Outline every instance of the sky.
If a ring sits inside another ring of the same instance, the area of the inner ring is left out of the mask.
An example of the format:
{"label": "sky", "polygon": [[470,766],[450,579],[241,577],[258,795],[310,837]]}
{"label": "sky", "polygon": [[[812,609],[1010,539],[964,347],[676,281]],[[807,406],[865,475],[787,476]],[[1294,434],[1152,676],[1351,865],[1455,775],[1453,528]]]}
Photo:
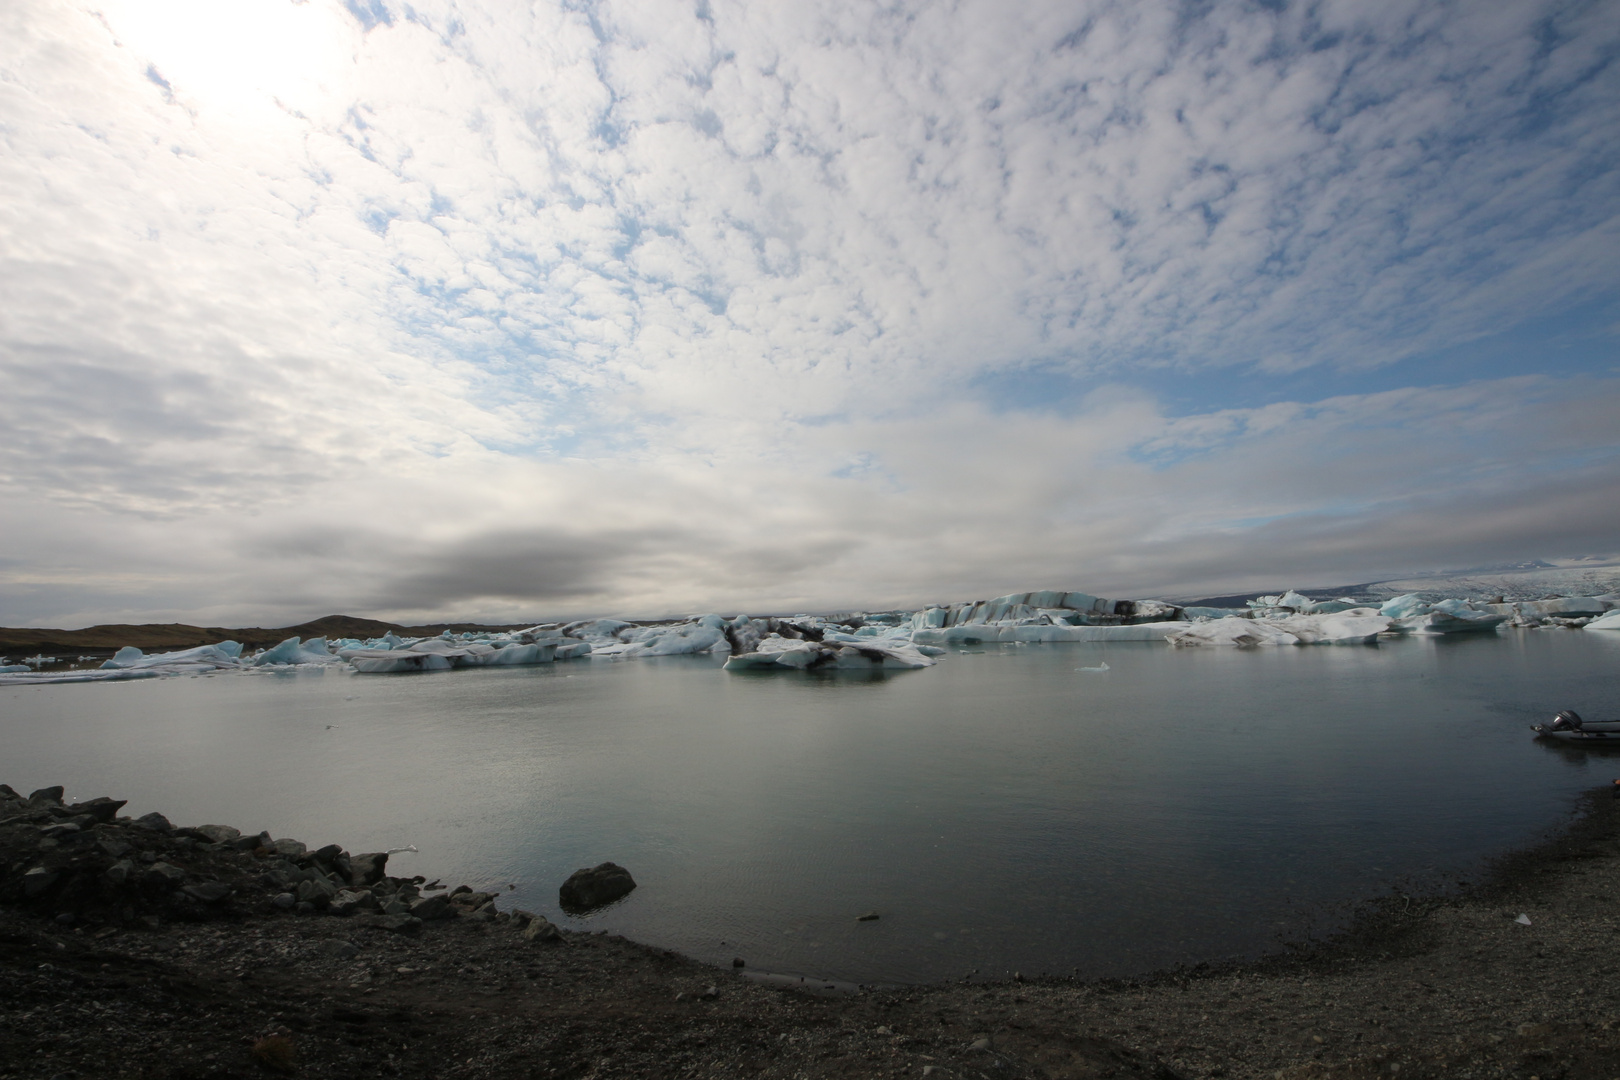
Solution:
{"label": "sky", "polygon": [[116,621],[280,626],[335,612],[409,621],[876,609],[1056,587],[1116,597],[1183,597],[1372,581],[1429,569],[1620,552],[1620,6],[1599,2],[1109,2],[451,2],[447,0],[10,0],[0,18],[0,624],[69,627]]}

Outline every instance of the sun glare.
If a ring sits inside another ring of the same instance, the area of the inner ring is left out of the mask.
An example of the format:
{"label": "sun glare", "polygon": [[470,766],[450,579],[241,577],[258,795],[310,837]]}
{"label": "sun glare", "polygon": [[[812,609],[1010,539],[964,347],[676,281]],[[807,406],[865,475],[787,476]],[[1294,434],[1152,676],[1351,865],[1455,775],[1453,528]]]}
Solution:
{"label": "sun glare", "polygon": [[358,33],[353,21],[319,0],[117,0],[100,9],[120,41],[150,65],[151,76],[166,83],[178,99],[203,112],[250,114],[277,107],[301,111],[311,109],[337,89]]}

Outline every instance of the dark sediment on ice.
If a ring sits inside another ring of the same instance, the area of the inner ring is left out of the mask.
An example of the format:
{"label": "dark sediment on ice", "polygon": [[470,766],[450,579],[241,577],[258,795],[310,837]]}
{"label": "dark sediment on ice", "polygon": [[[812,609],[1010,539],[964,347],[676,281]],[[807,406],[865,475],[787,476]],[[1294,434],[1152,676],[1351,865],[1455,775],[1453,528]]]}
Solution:
{"label": "dark sediment on ice", "polygon": [[0,788],[0,1077],[661,1077],[741,1074],[765,1077],[1283,1077],[1605,1078],[1620,1075],[1620,984],[1613,976],[1620,923],[1620,806],[1606,791],[1589,796],[1575,822],[1538,847],[1500,859],[1465,895],[1380,900],[1335,939],[1260,960],[1090,983],[1045,979],[940,984],[817,998],[611,936],[560,932],[542,919],[497,910],[496,897],[464,888],[440,892],[386,873],[386,860],[209,826],[175,829],[153,816],[131,822],[113,799],[64,807],[51,789],[27,798]]}

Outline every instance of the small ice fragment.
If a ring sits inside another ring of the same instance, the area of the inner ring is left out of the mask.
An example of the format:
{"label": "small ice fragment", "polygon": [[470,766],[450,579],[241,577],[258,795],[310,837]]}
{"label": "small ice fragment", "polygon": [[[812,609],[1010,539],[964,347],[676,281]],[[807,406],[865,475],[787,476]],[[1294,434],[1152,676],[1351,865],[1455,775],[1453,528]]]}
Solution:
{"label": "small ice fragment", "polygon": [[1532,925],[1531,921],[1527,914],[1521,912],[1514,921],[1519,924],[1527,926]]}
{"label": "small ice fragment", "polygon": [[1093,673],[1101,673],[1111,670],[1105,661],[1098,666],[1081,667],[1075,670],[1080,672]]}

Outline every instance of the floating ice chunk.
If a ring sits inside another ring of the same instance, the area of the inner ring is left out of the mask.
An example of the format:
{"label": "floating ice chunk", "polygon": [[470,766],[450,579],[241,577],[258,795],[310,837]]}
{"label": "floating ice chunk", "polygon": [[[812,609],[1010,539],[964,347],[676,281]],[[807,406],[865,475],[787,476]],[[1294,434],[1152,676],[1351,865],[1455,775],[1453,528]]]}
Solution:
{"label": "floating ice chunk", "polygon": [[1108,663],[1104,662],[1097,666],[1090,666],[1078,668],[1075,671],[1087,673],[1103,673],[1110,670]]}
{"label": "floating ice chunk", "polygon": [[1184,617],[1191,619],[1218,619],[1233,616],[1246,616],[1249,612],[1249,608],[1225,608],[1201,606],[1183,608]]}
{"label": "floating ice chunk", "polygon": [[760,651],[731,655],[725,665],[727,671],[800,669],[851,669],[864,671],[917,669],[934,665],[936,661],[914,645],[895,639],[867,639],[857,644],[835,641],[819,642],[787,639],[776,636],[762,640]]}
{"label": "floating ice chunk", "polygon": [[1368,614],[1337,613],[1320,615],[1291,615],[1279,618],[1252,618],[1232,617],[1195,624],[1169,639],[1172,644],[1180,646],[1217,645],[1240,647],[1254,647],[1274,645],[1356,644],[1372,644],[1392,625],[1389,618],[1371,614],[1369,609],[1354,609]]}
{"label": "floating ice chunk", "polygon": [[1247,648],[1271,645],[1297,644],[1299,638],[1276,626],[1272,620],[1229,617],[1191,625],[1171,635],[1166,639],[1173,645],[1183,647],[1209,645]]}
{"label": "floating ice chunk", "polygon": [[1390,629],[1405,633],[1446,634],[1477,632],[1493,632],[1509,618],[1505,615],[1488,612],[1478,612],[1464,607],[1453,611],[1437,610],[1396,619]]}
{"label": "floating ice chunk", "polygon": [[1483,609],[1495,614],[1501,614],[1524,623],[1535,623],[1550,617],[1598,617],[1614,606],[1602,597],[1559,597],[1540,601],[1522,601],[1483,605]]}
{"label": "floating ice chunk", "polygon": [[285,640],[255,657],[252,662],[255,667],[276,664],[296,665],[301,664],[326,664],[340,662],[341,658],[329,652],[324,636],[301,641],[295,636]]}
{"label": "floating ice chunk", "polygon": [[571,641],[555,646],[554,660],[569,660],[588,656],[592,651],[593,647],[589,642],[579,641]]}
{"label": "floating ice chunk", "polygon": [[173,652],[147,655],[139,648],[126,645],[101,665],[101,669],[154,669],[180,664],[191,665],[205,665],[210,668],[234,668],[240,666],[241,644],[232,640]]}
{"label": "floating ice chunk", "polygon": [[1411,616],[1423,614],[1429,610],[1429,605],[1416,594],[1404,594],[1384,602],[1379,609],[1379,614],[1394,619],[1402,619]]}
{"label": "floating ice chunk", "polygon": [[1133,625],[1076,626],[1031,624],[1002,626],[975,624],[964,624],[937,630],[916,630],[912,637],[913,643],[951,647],[966,645],[1005,643],[1040,643],[1126,641],[1160,641],[1193,625],[1185,622],[1156,622]]}
{"label": "floating ice chunk", "polygon": [[158,678],[168,675],[201,674],[215,669],[192,665],[181,665],[170,668],[112,669],[83,669],[48,672],[35,672],[25,666],[16,674],[18,665],[12,665],[0,670],[0,685],[28,685],[58,683],[94,682]]}
{"label": "floating ice chunk", "polygon": [[551,643],[503,643],[498,645],[476,640],[463,641],[437,637],[414,642],[404,648],[345,650],[341,654],[357,672],[375,674],[446,670],[462,667],[517,666],[552,662],[557,647]]}
{"label": "floating ice chunk", "polygon": [[1620,631],[1620,610],[1615,610],[1586,624],[1585,630],[1605,630]]}
{"label": "floating ice chunk", "polygon": [[0,665],[0,674],[6,674],[30,672],[34,669],[27,665]]}

